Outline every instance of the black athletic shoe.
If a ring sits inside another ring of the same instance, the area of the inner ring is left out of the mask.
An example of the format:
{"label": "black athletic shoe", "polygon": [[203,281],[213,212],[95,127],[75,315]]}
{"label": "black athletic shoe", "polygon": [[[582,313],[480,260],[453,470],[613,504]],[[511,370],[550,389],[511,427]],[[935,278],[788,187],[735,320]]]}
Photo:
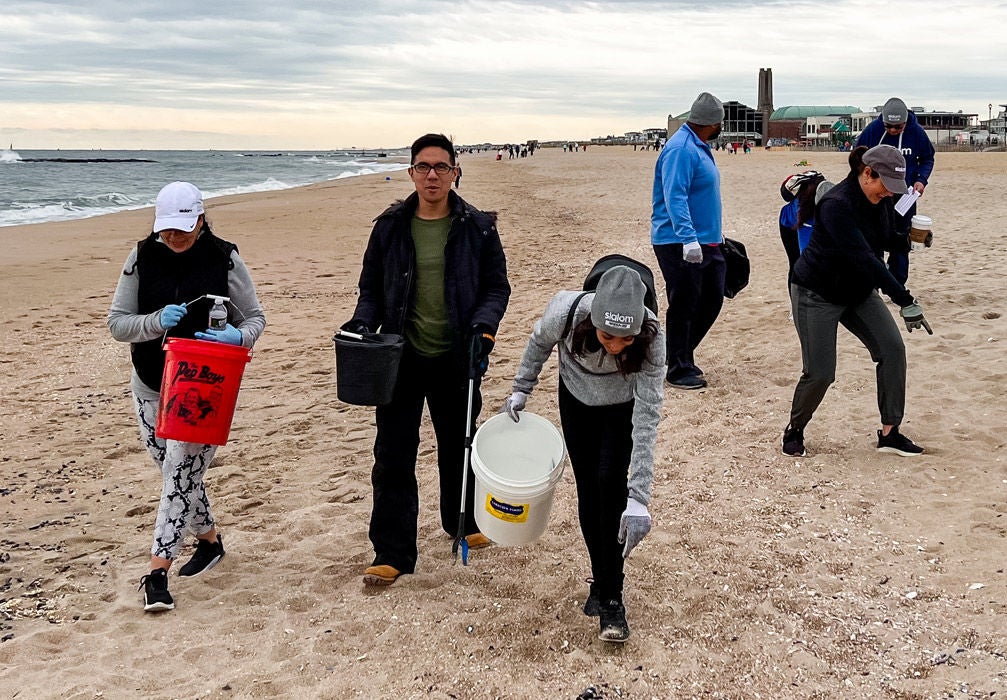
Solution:
{"label": "black athletic shoe", "polygon": [[888,435],[883,435],[881,430],[877,430],[878,438],[877,450],[880,452],[889,452],[908,457],[916,456],[924,452],[923,448],[916,445],[911,440],[900,433],[898,427],[896,426],[891,429]]}
{"label": "black athletic shoe", "polygon": [[667,378],[669,385],[675,388],[686,390],[694,390],[707,387],[707,382],[702,376],[692,375],[686,375],[673,379]]}
{"label": "black athletic shoe", "polygon": [[601,606],[599,597],[594,583],[592,582],[590,586],[589,594],[583,607],[583,611],[586,616],[593,617],[598,617],[600,614],[600,608]]}
{"label": "black athletic shoe", "polygon": [[784,454],[797,457],[804,457],[806,453],[804,442],[803,428],[794,428],[788,425],[784,432],[782,439],[782,450]]}
{"label": "black athletic shoe", "polygon": [[159,568],[142,577],[138,589],[142,588],[144,592],[144,610],[150,612],[157,612],[170,610],[174,608],[173,598],[168,590],[168,583],[167,570]]}
{"label": "black athletic shoe", "polygon": [[216,543],[201,539],[197,539],[196,551],[190,560],[180,568],[178,576],[183,577],[194,577],[212,568],[224,557],[225,553],[222,543],[222,536],[218,533]]}
{"label": "black athletic shoe", "polygon": [[599,640],[615,643],[625,643],[631,635],[626,617],[625,607],[621,601],[613,599],[602,603],[600,607],[600,627]]}

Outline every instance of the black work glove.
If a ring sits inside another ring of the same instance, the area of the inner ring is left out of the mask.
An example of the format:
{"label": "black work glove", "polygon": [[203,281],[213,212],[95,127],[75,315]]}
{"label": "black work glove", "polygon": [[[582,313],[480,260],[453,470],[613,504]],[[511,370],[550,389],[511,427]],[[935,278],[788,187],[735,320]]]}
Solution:
{"label": "black work glove", "polygon": [[361,335],[371,333],[369,326],[363,321],[359,319],[352,319],[339,327],[342,330]]}
{"label": "black work glove", "polygon": [[495,338],[487,327],[481,324],[475,324],[470,328],[469,345],[469,355],[471,366],[475,376],[483,376],[488,368],[489,356],[495,345]]}

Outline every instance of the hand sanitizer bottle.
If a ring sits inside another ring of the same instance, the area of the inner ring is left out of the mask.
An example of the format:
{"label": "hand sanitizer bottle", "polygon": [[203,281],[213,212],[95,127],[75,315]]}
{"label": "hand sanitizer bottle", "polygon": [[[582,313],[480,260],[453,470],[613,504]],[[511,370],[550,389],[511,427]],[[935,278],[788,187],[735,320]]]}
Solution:
{"label": "hand sanitizer bottle", "polygon": [[210,310],[208,327],[211,329],[224,330],[227,324],[228,313],[224,303],[229,298],[220,296],[206,295],[214,300],[214,303]]}

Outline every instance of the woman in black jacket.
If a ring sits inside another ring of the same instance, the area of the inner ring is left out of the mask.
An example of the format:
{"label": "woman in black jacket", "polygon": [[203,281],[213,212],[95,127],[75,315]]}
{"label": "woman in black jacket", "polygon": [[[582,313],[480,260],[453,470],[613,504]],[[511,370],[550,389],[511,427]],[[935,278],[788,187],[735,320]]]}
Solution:
{"label": "woman in black jacket", "polygon": [[905,405],[906,365],[905,348],[898,328],[877,290],[881,290],[901,307],[901,314],[910,332],[921,327],[932,333],[920,307],[906,288],[894,278],[881,259],[884,250],[906,250],[909,242],[895,233],[895,214],[890,197],[904,190],[905,160],[898,150],[889,146],[854,149],[849,158],[850,172],[846,179],[828,192],[816,207],[815,224],[811,240],[794,266],[790,289],[794,322],[801,342],[803,371],[794,393],[790,421],[783,435],[783,453],[793,456],[805,456],[804,429],[835,377],[837,329],[841,323],[867,347],[877,367],[878,403],[883,427],[878,432],[878,450],[911,457],[924,451],[899,432]]}

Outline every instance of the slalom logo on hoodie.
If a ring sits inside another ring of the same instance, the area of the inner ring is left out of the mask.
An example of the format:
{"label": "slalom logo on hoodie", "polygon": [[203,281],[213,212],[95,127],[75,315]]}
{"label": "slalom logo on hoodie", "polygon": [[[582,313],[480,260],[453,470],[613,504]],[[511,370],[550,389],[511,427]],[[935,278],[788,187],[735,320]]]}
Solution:
{"label": "slalom logo on hoodie", "polygon": [[630,329],[634,321],[634,317],[631,315],[625,315],[615,312],[606,311],[604,315],[605,324],[615,329],[626,330]]}

